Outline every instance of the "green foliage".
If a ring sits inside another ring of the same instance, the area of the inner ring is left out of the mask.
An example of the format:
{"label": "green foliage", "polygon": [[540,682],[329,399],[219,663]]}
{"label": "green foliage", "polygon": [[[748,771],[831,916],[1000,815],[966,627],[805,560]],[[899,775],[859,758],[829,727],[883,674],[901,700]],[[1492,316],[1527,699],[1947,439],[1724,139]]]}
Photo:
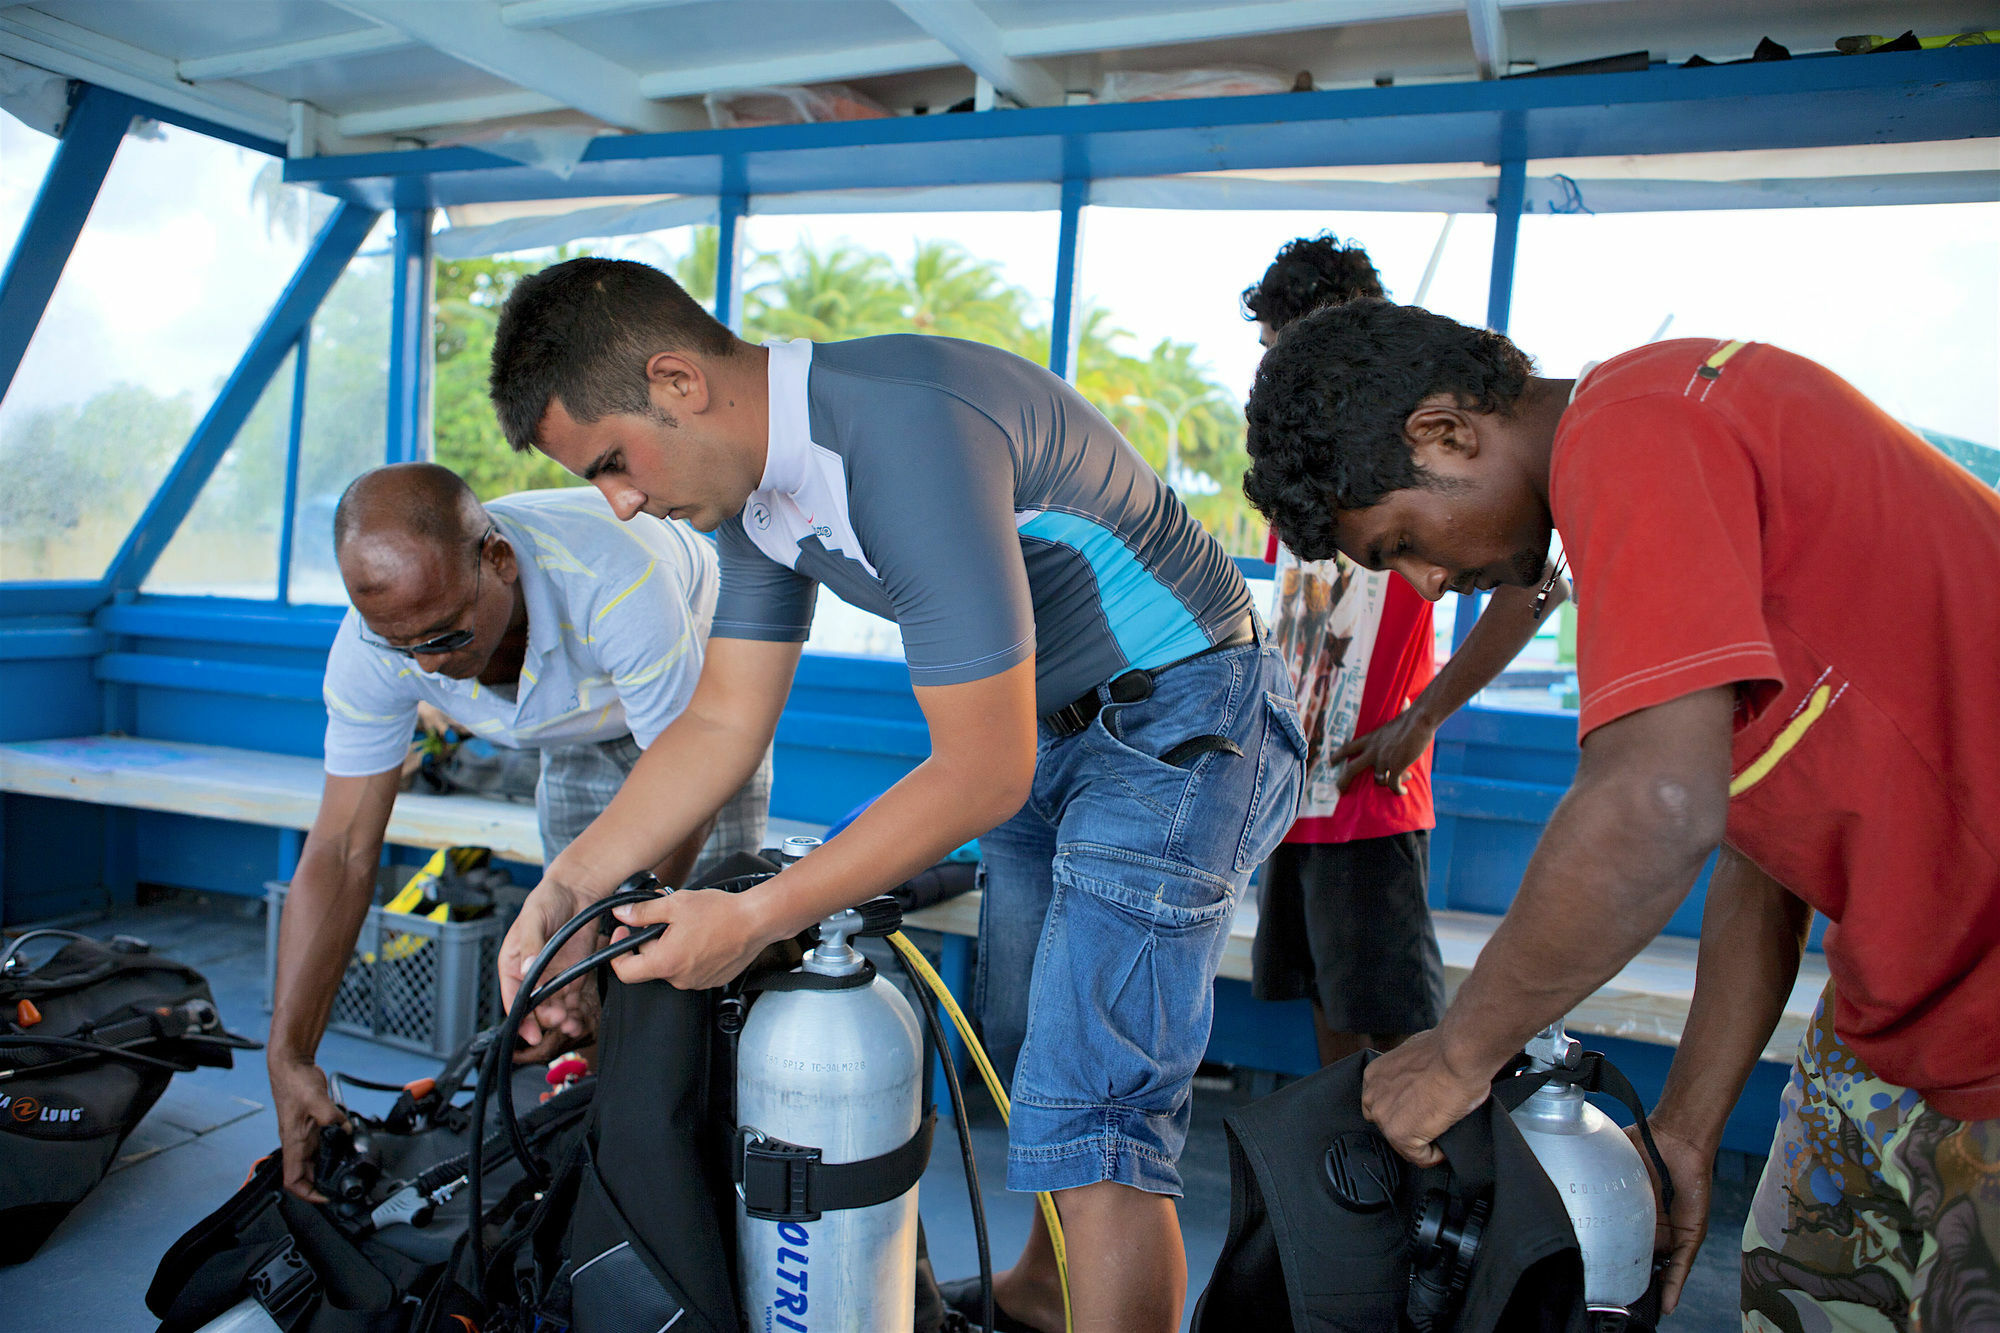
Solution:
{"label": "green foliage", "polygon": [[138,385],[120,382],[83,402],[43,408],[14,420],[0,442],[0,472],[8,481],[0,490],[0,527],[49,538],[75,527],[88,512],[138,513],[192,431],[196,408],[189,393],[164,398]]}
{"label": "green foliage", "polygon": [[502,434],[490,403],[487,387],[490,354],[500,308],[520,278],[545,266],[540,262],[494,258],[439,261],[435,269],[433,416],[434,458],[460,474],[483,501],[522,490],[578,485],[580,481],[541,453],[515,453]]}

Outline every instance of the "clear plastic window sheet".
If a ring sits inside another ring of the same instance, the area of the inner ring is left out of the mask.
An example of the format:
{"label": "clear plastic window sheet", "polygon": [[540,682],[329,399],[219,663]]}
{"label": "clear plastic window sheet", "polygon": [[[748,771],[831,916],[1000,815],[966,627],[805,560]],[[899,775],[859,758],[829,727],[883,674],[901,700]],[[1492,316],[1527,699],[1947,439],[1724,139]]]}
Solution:
{"label": "clear plastic window sheet", "polygon": [[296,368],[296,352],[284,359],[141,588],[144,592],[270,600],[277,596],[281,531]]}
{"label": "clear plastic window sheet", "polygon": [[55,153],[58,141],[50,135],[31,129],[10,115],[0,112],[0,265],[11,255]]}
{"label": "clear plastic window sheet", "polygon": [[0,402],[0,469],[10,480],[0,497],[0,577],[10,581],[100,577],[306,252],[312,232],[329,207],[322,198],[281,183],[274,159],[171,126],[149,125],[124,140],[4,402]]}
{"label": "clear plastic window sheet", "polygon": [[1366,249],[1393,299],[1416,301],[1477,324],[1484,321],[1493,229],[1491,216],[1457,216],[1418,213],[1108,208],[1093,206],[1084,212],[1080,261],[1078,385],[1177,489],[1190,510],[1234,555],[1263,556],[1266,526],[1240,493],[1244,469],[1242,406],[1263,351],[1256,325],[1244,316],[1240,293],[1259,281],[1284,243],[1326,231]]}
{"label": "clear plastic window sheet", "polygon": [[297,493],[290,558],[289,600],[296,603],[346,604],[346,594],[333,556],[332,517],[339,498],[353,478],[385,461],[392,296],[391,271],[392,215],[384,214],[327,297],[311,323]]}
{"label": "clear plastic window sheet", "polygon": [[1523,217],[1513,299],[1512,337],[1551,377],[1572,377],[1586,364],[1660,338],[1702,337],[1767,341],[1829,366],[1903,422],[1987,446],[2000,446],[2000,394],[1993,371],[2000,362],[2000,203],[1965,203],[1862,208],[1809,208],[1707,212],[1541,215]]}

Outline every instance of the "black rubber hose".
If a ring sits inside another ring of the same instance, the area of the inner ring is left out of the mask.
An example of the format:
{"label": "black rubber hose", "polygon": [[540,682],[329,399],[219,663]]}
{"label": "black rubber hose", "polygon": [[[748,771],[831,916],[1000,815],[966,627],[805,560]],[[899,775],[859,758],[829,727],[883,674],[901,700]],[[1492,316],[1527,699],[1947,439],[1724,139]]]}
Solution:
{"label": "black rubber hose", "polygon": [[486,1258],[483,1241],[482,1139],[488,1098],[497,1083],[507,1128],[525,1173],[544,1191],[549,1182],[528,1150],[512,1114],[511,1059],[514,1038],[531,1005],[539,978],[563,946],[578,932],[618,906],[657,899],[662,891],[656,887],[617,892],[589,906],[559,928],[524,971],[522,981],[486,1055],[472,1105],[472,1143],[467,1168],[471,1227],[471,1250],[479,1300],[485,1300]]}
{"label": "black rubber hose", "polygon": [[936,1058],[943,1067],[954,1116],[968,1190],[978,1255],[984,1329],[993,1329],[995,1321],[992,1264],[983,1201],[963,1090],[956,1064],[952,1059],[934,997],[900,951],[896,949],[895,956],[917,997],[934,1045]]}
{"label": "black rubber hose", "polygon": [[[0,1045],[28,1045],[77,1051],[91,1055],[124,1060],[135,1064],[162,1069],[172,1073],[191,1072],[196,1066],[176,1063],[123,1048],[85,1040],[35,1034],[0,1034]],[[37,1073],[73,1062],[70,1058],[6,1071],[8,1075]],[[81,1054],[74,1059],[87,1058]]]}

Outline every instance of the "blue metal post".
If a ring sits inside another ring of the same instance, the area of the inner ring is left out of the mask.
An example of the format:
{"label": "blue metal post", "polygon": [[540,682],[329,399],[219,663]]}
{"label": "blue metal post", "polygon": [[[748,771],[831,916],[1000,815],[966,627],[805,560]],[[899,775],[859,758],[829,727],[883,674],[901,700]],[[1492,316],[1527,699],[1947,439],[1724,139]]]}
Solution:
{"label": "blue metal post", "polygon": [[1051,329],[1050,368],[1065,379],[1074,382],[1081,327],[1078,309],[1079,252],[1082,240],[1082,210],[1088,198],[1090,180],[1081,176],[1066,176],[1062,183],[1054,307]]}
{"label": "blue metal post", "polygon": [[1495,332],[1505,333],[1508,326],[1520,220],[1525,194],[1525,155],[1521,144],[1525,137],[1524,118],[1518,110],[1503,114],[1502,147],[1498,192],[1493,204],[1496,222],[1489,287],[1487,326]]}
{"label": "blue metal post", "polygon": [[392,463],[424,460],[431,455],[428,422],[432,290],[431,209],[421,207],[396,209],[393,245],[391,345],[390,349],[386,462]]}
{"label": "blue metal post", "polygon": [[743,308],[742,269],[743,223],[747,210],[747,196],[740,193],[724,193],[718,200],[718,250],[716,264],[714,314],[716,318],[733,331],[741,333]]}
{"label": "blue metal post", "polygon": [[86,86],[71,110],[62,137],[0,281],[0,397],[4,397],[82,229],[134,113],[132,99],[103,88]]}
{"label": "blue metal post", "polygon": [[294,343],[295,363],[289,421],[286,468],[282,504],[276,601],[282,605],[289,601],[290,572],[308,375],[308,353],[311,329],[309,323]]}
{"label": "blue metal post", "polygon": [[366,237],[378,214],[374,209],[343,203],[324,225],[315,242],[108,569],[107,582],[116,593],[137,590],[163,552],[277,368]]}

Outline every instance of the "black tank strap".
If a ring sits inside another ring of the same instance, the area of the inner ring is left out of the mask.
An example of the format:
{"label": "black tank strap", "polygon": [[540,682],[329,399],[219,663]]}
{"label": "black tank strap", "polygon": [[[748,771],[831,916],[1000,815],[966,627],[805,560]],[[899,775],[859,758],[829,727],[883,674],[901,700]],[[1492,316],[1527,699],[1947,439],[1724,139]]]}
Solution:
{"label": "black tank strap", "polygon": [[1558,1068],[1526,1073],[1523,1061],[1517,1057],[1495,1082],[1492,1095],[1511,1113],[1534,1092],[1549,1084],[1571,1085],[1586,1093],[1601,1093],[1618,1099],[1634,1116],[1641,1141],[1658,1179],[1663,1204],[1670,1212],[1675,1195],[1673,1183],[1650,1130],[1647,1109],[1629,1080],[1602,1052],[1584,1051],[1575,1069]]}
{"label": "black tank strap", "polygon": [[873,964],[864,957],[860,969],[848,975],[831,975],[796,969],[745,977],[741,988],[746,992],[833,991],[866,987],[877,974]]}
{"label": "black tank strap", "polygon": [[900,1197],[918,1181],[927,1165],[938,1116],[934,1106],[928,1110],[915,1133],[901,1145],[875,1157],[849,1163],[827,1163],[821,1160],[821,1149],[738,1132],[739,1149],[731,1155],[731,1180],[738,1185],[748,1215],[765,1220],[801,1222],[817,1220],[823,1213],[868,1207]]}

